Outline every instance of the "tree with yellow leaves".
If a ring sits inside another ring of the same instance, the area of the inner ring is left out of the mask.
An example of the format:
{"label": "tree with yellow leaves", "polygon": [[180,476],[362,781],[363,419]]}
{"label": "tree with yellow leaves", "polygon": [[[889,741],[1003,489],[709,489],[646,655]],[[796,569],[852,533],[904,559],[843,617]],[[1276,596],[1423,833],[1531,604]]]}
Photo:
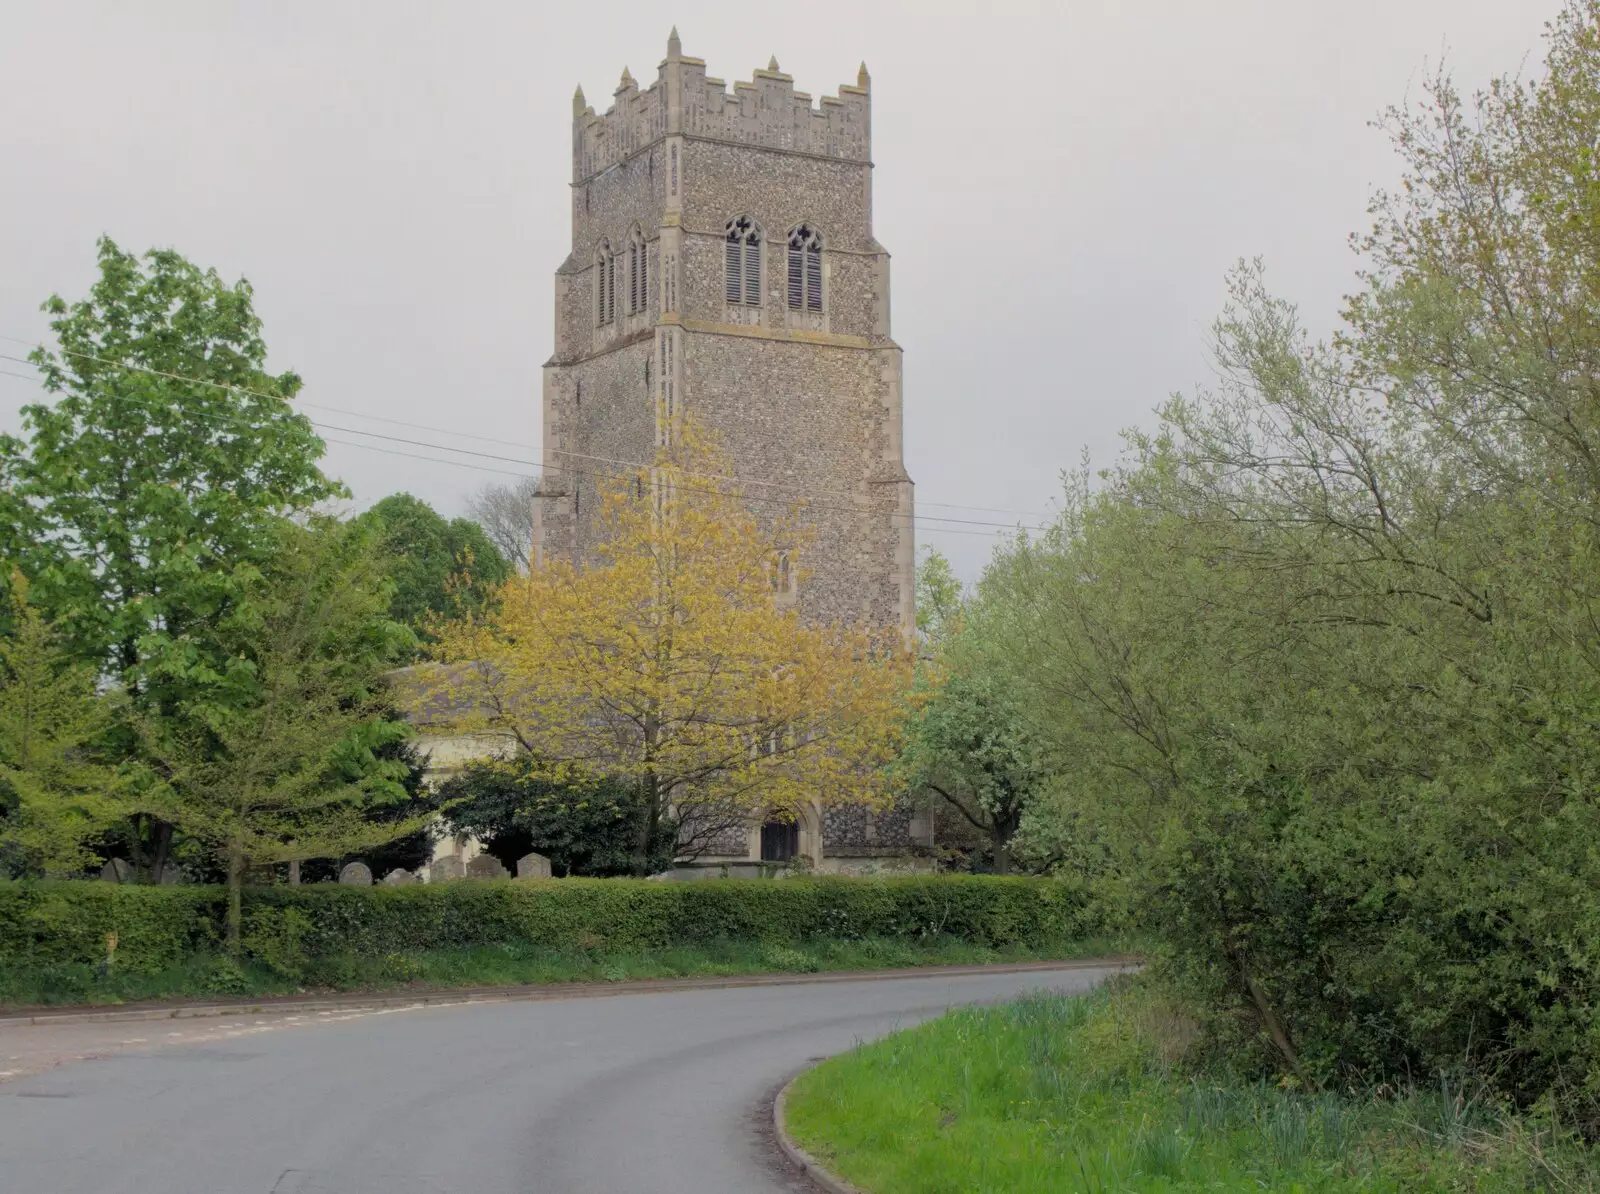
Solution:
{"label": "tree with yellow leaves", "polygon": [[891,798],[884,772],[896,752],[912,664],[898,630],[805,624],[794,606],[776,601],[779,565],[796,570],[799,510],[767,527],[749,511],[731,475],[731,461],[707,434],[680,417],[651,469],[602,481],[598,542],[590,560],[553,559],[503,584],[489,614],[439,627],[441,667],[433,671],[421,699],[458,711],[457,730],[503,739],[517,758],[555,781],[604,775],[637,784],[640,797],[633,866],[642,874],[650,842],[669,815],[688,828],[764,816],[791,818],[813,802],[880,807]]}

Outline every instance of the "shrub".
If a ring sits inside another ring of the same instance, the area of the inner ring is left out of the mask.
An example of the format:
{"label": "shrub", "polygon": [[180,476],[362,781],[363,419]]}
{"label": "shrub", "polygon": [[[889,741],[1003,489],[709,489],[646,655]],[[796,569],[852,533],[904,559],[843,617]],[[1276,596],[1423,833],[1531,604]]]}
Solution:
{"label": "shrub", "polygon": [[[244,890],[245,949],[283,976],[316,976],[341,957],[385,958],[454,947],[522,945],[544,948],[643,949],[741,939],[781,945],[814,937],[924,939],[946,935],[989,946],[1043,944],[1117,932],[1122,927],[1116,908],[1086,885],[1065,879],[929,876],[879,879],[829,877],[677,883],[611,879],[571,879],[537,882],[471,881],[392,888],[327,885],[248,887]],[[216,948],[227,902],[221,887],[136,887],[88,881],[0,882],[0,969],[103,962],[109,932],[118,934],[117,965],[133,971],[154,971]]]}

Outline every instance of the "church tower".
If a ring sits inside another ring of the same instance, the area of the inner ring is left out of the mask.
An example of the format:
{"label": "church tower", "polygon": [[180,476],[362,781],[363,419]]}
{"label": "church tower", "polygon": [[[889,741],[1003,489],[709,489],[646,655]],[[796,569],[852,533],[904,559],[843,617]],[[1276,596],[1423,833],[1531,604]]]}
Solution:
{"label": "church tower", "polygon": [[889,255],[872,235],[871,83],[864,64],[855,82],[814,104],[773,61],[730,91],[698,59],[685,57],[674,29],[656,80],[643,90],[624,69],[610,109],[599,115],[578,90],[573,105],[572,249],[556,272],[554,350],[543,376],[543,487],[536,514],[539,553],[581,559],[596,534],[597,483],[651,459],[662,433],[657,417],[687,412],[719,434],[754,512],[776,514],[801,501],[816,534],[803,562],[809,575],[788,595],[808,619],[913,628],[913,487],[902,460],[901,350],[890,337]]}

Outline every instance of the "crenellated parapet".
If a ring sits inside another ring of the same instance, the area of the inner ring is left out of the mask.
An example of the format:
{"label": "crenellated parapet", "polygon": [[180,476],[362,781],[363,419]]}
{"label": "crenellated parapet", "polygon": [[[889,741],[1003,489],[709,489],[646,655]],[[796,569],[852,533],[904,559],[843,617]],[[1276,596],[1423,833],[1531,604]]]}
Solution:
{"label": "crenellated parapet", "polygon": [[792,76],[782,72],[774,58],[765,70],[756,70],[750,82],[736,81],[730,93],[723,80],[707,76],[704,60],[682,56],[675,30],[655,82],[642,91],[625,68],[610,109],[599,115],[586,102],[580,87],[574,98],[573,162],[575,183],[598,174],[670,133],[861,162],[870,162],[870,78],[863,63],[855,85],[840,85],[837,96],[825,96],[815,105],[809,93],[795,90]]}
{"label": "crenellated parapet", "polygon": [[667,130],[666,75],[642,92],[628,70],[624,69],[621,81],[615,92],[613,106],[601,116],[586,104],[581,87],[575,92],[573,144],[574,182],[581,181],[601,172],[663,136]]}

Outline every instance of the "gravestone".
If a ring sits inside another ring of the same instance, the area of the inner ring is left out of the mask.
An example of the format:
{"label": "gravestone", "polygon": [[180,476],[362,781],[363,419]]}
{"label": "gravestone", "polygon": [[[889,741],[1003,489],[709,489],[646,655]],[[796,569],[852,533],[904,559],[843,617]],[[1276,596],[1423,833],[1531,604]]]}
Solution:
{"label": "gravestone", "polygon": [[517,861],[517,875],[518,879],[527,878],[550,878],[552,873],[549,858],[536,852],[525,855]]}
{"label": "gravestone", "polygon": [[464,874],[463,865],[458,855],[448,855],[434,861],[431,866],[429,877],[431,882],[443,882],[462,878]]}
{"label": "gravestone", "polygon": [[399,886],[410,885],[417,882],[417,878],[408,870],[404,868],[398,868],[391,871],[382,879],[381,884],[387,886]]}
{"label": "gravestone", "polygon": [[370,868],[364,863],[358,861],[347,864],[341,869],[338,880],[341,885],[370,886],[373,880]]}
{"label": "gravestone", "polygon": [[492,854],[479,854],[466,864],[465,874],[467,878],[483,879],[509,878],[508,870]]}
{"label": "gravestone", "polygon": [[105,881],[119,883],[131,883],[136,879],[134,868],[126,860],[119,858],[113,858],[104,865],[100,873],[100,878]]}

